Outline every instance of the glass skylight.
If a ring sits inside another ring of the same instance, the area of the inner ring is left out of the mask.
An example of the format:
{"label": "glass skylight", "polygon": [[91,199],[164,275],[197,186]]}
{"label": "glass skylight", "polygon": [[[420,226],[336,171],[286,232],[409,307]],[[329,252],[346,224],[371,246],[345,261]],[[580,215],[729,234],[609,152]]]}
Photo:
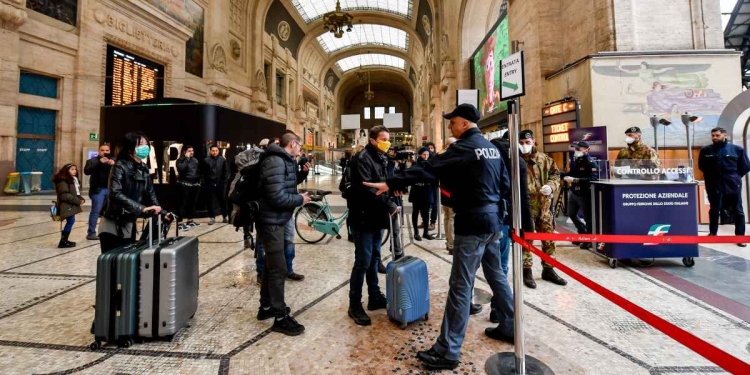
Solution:
{"label": "glass skylight", "polygon": [[355,24],[353,28],[352,32],[345,32],[342,38],[336,38],[332,33],[327,32],[317,37],[318,41],[324,50],[329,53],[356,46],[367,45],[377,45],[388,46],[404,50],[408,49],[409,36],[404,30],[388,26],[372,24]]}
{"label": "glass skylight", "polygon": [[349,70],[357,68],[361,66],[386,66],[401,69],[405,69],[405,61],[401,58],[384,54],[361,54],[352,56],[339,60],[337,64],[341,70],[345,72]]}
{"label": "glass skylight", "polygon": [[[340,0],[341,6],[343,11],[360,10],[369,10],[382,11],[399,15],[411,20],[412,12],[412,0]],[[307,24],[321,17],[326,13],[335,10],[336,4],[336,0],[291,0],[293,4]]]}

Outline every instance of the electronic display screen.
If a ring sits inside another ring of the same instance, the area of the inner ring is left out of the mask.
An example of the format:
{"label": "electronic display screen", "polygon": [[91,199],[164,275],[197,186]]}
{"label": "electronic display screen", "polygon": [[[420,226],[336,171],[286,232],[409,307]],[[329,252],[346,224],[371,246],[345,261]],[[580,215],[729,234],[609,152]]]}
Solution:
{"label": "electronic display screen", "polygon": [[508,29],[508,20],[504,13],[498,22],[479,47],[472,56],[472,66],[473,88],[479,90],[479,111],[482,118],[494,113],[507,110],[507,103],[500,100],[501,71],[501,60],[509,56],[510,52]]}
{"label": "electronic display screen", "polygon": [[118,106],[125,105],[142,100],[158,98],[163,98],[163,88],[164,66],[108,45],[107,58],[107,77],[105,105]]}

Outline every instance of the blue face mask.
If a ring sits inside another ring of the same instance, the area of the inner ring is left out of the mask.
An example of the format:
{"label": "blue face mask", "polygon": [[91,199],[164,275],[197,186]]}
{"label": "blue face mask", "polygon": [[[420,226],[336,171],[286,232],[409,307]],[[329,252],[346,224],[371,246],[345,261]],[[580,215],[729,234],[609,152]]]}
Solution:
{"label": "blue face mask", "polygon": [[150,147],[147,145],[144,145],[136,147],[135,152],[135,156],[139,158],[140,159],[144,159],[148,157],[150,151]]}

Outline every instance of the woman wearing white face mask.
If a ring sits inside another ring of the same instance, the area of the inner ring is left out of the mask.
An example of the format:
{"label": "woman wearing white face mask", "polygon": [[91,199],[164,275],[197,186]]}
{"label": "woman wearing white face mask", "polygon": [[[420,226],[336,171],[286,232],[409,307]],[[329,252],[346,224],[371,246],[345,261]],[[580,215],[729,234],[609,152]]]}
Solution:
{"label": "woman wearing white face mask", "polygon": [[[527,165],[528,177],[528,190],[531,202],[532,215],[536,232],[545,233],[554,233],[552,212],[551,210],[553,193],[559,189],[560,183],[560,172],[552,158],[536,149],[533,132],[529,130],[524,130],[519,133],[519,146],[523,155],[523,158]],[[524,284],[530,288],[536,288],[531,269],[533,261],[532,255],[524,249],[523,260],[523,274]],[[550,264],[542,262],[543,268],[542,279],[558,285],[567,285],[566,281],[558,276]],[[554,256],[555,250],[555,244],[551,241],[542,241],[542,250],[550,256]]]}
{"label": "woman wearing white face mask", "polygon": [[[658,168],[660,164],[656,151],[642,142],[642,135],[639,127],[630,127],[625,132],[626,136],[625,140],[628,146],[619,151],[617,156],[617,160],[634,160],[631,162],[622,162],[616,164],[619,165],[641,168],[648,168],[646,169]],[[659,174],[652,174],[643,176],[632,176],[638,179],[651,179],[655,180],[659,178]]]}

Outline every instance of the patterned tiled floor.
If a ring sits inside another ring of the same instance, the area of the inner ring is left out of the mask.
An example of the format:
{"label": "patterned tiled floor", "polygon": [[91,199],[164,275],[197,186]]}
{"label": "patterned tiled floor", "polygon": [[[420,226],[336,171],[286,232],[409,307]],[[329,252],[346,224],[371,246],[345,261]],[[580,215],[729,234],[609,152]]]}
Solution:
{"label": "patterned tiled floor", "polygon": [[[185,234],[200,237],[200,294],[198,315],[172,342],[146,342],[127,349],[106,347],[95,352],[87,349],[93,338],[88,331],[93,317],[95,260],[100,251],[97,243],[83,240],[85,215],[81,215],[71,239],[80,243],[75,249],[57,250],[59,224],[51,222],[44,213],[4,211],[0,213],[0,374],[425,374],[414,353],[430,346],[439,332],[452,260],[439,240],[411,243],[405,251],[426,260],[430,274],[431,304],[430,320],[411,324],[405,331],[388,321],[385,311],[372,312],[373,326],[357,327],[347,316],[348,277],[353,259],[353,246],[344,240],[328,239],[315,246],[298,242],[294,270],[307,276],[303,282],[287,282],[287,301],[298,321],[306,326],[305,334],[292,338],[270,332],[270,322],[256,321],[259,294],[252,251],[242,249],[241,234],[224,225],[204,225]],[[563,288],[540,280],[541,266],[536,262],[535,271],[539,286],[536,290],[524,290],[527,353],[547,363],[557,374],[691,374],[724,373],[720,368],[573,281]],[[750,362],[750,324],[634,268],[610,269],[600,257],[563,244],[558,248],[558,258],[584,275],[744,361]],[[488,320],[488,304],[484,312],[471,318],[458,369],[450,374],[484,373],[485,360],[494,353],[513,350],[513,346],[484,338],[483,330],[492,325]],[[479,279],[475,287],[489,291],[488,285]]]}

